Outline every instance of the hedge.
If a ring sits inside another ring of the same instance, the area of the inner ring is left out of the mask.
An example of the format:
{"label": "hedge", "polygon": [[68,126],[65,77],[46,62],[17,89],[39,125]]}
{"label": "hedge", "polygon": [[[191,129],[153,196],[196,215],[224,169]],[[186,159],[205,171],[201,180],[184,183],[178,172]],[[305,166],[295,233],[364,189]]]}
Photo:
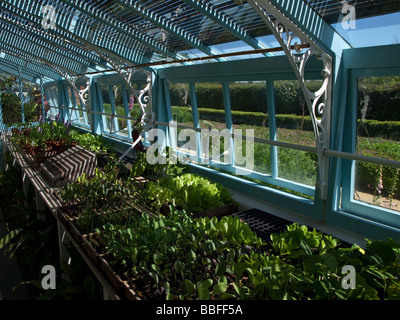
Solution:
{"label": "hedge", "polygon": [[358,136],[380,137],[393,140],[400,140],[400,121],[388,121],[366,120],[362,121],[358,120]]}
{"label": "hedge", "polygon": [[[400,77],[383,77],[379,78],[368,78],[360,80],[359,89],[359,113],[365,99],[368,95],[369,100],[367,114],[367,119],[372,119],[382,121],[389,119],[397,121],[400,121]],[[267,112],[267,104],[266,87],[264,82],[246,83],[241,83],[233,82],[229,84],[231,110],[235,111],[262,112]],[[276,113],[302,115],[302,104],[300,98],[302,95],[298,81],[274,81],[274,96]],[[206,108],[224,110],[224,105],[222,90],[222,85],[219,83],[196,83],[196,94],[197,104],[199,108]],[[187,84],[170,84],[170,89],[171,105],[186,106],[191,104]],[[319,89],[320,83],[316,81],[307,81],[307,87],[312,91]]]}
{"label": "hedge", "polygon": [[[244,124],[256,126],[268,126],[268,114],[264,113],[256,112],[232,111],[232,120],[233,124]],[[304,120],[302,129],[305,130],[312,131],[313,130],[311,118],[308,116],[304,116],[304,117],[291,114],[278,114],[276,116],[277,126],[282,128],[295,129],[300,128],[302,120]],[[200,121],[205,120],[220,122],[225,122],[225,111],[221,110],[205,108],[198,108]],[[189,107],[172,106],[173,119],[180,123],[192,122],[192,115]]]}
{"label": "hedge", "polygon": [[[361,125],[361,120],[358,120],[358,135],[368,137],[381,137],[387,139],[400,141],[400,121],[387,121],[363,120]],[[302,116],[291,114],[277,114],[276,117],[277,126],[281,128],[294,129],[299,129],[303,120],[302,130],[309,131],[313,130],[312,122],[310,116]],[[258,126],[268,126],[268,114],[259,112],[236,111],[232,111],[232,120],[233,124],[244,124]],[[207,120],[221,122],[225,122],[225,111],[216,109],[204,108],[198,108],[200,120]],[[172,106],[172,111],[173,117],[177,122],[186,123],[192,121],[192,115],[189,107]]]}
{"label": "hedge", "polygon": [[[265,83],[260,82],[254,83],[230,83],[230,96],[231,110],[235,111],[262,112],[267,112],[267,95]],[[276,110],[280,113],[301,115],[302,111],[299,97],[302,96],[300,88],[297,81],[277,81],[274,83],[275,99],[275,104]],[[222,85],[218,83],[202,83],[196,85],[196,94],[197,104],[199,108],[206,108],[224,110],[224,104],[222,90]],[[191,104],[188,92],[188,86],[185,84],[170,84],[170,93],[171,105],[186,106]],[[317,90],[319,87],[317,82],[311,82],[309,87],[313,90]]]}

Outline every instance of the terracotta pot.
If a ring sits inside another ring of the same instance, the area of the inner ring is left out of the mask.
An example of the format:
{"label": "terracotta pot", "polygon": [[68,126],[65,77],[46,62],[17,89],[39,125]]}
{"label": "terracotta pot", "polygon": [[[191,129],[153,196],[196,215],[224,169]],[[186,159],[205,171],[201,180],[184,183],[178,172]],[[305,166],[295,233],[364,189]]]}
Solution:
{"label": "terracotta pot", "polygon": [[34,154],[36,161],[40,164],[44,162],[49,158],[56,155],[56,151],[51,149],[47,149],[43,150],[43,148],[39,147],[34,147]]}
{"label": "terracotta pot", "polygon": [[32,155],[34,154],[34,147],[30,146],[32,145],[26,144],[23,148],[23,150],[27,153],[25,154]]}
{"label": "terracotta pot", "polygon": [[13,135],[17,135],[21,133],[21,131],[17,128],[12,128],[11,130]]}

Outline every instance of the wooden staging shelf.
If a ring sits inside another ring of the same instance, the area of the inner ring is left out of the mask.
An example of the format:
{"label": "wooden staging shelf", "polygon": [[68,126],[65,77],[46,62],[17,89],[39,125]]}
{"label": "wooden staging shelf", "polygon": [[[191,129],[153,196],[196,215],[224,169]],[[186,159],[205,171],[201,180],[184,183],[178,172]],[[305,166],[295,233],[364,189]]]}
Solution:
{"label": "wooden staging shelf", "polygon": [[5,151],[9,151],[13,160],[13,165],[19,165],[21,169],[23,182],[25,192],[28,183],[31,183],[35,190],[37,210],[44,209],[44,205],[48,208],[57,222],[59,232],[58,237],[60,252],[60,259],[67,262],[69,258],[65,245],[72,244],[77,250],[89,267],[104,289],[104,298],[112,300],[122,300],[123,298],[116,291],[101,270],[93,262],[86,251],[82,248],[82,243],[78,243],[59,215],[61,211],[62,204],[61,200],[57,197],[57,192],[58,188],[52,187],[43,176],[39,167],[33,162],[19,151],[12,143],[9,134],[1,133],[1,138]]}

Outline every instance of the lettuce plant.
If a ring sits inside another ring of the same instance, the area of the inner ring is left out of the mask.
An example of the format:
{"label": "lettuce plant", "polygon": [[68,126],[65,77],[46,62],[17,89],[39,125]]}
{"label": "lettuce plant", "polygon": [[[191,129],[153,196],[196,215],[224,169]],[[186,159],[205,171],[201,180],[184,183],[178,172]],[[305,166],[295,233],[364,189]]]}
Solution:
{"label": "lettuce plant", "polygon": [[174,177],[169,176],[160,178],[157,182],[149,182],[146,187],[145,193],[148,200],[152,203],[152,207],[158,211],[163,204],[171,204],[188,212],[193,213],[205,210],[218,208],[226,204],[230,204],[234,203],[232,196],[228,189],[224,188],[221,184],[215,183],[208,179],[195,174],[188,173]]}

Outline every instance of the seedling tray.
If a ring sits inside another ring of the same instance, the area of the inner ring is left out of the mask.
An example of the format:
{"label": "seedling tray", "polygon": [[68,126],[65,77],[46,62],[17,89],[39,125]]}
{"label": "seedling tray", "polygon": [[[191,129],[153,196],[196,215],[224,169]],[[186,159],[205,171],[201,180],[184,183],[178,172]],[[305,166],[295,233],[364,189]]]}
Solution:
{"label": "seedling tray", "polygon": [[288,220],[281,218],[258,209],[254,208],[243,212],[235,213],[234,216],[237,216],[248,224],[251,229],[264,241],[270,241],[270,235],[274,233],[278,233],[284,231],[292,222]]}
{"label": "seedling tray", "polygon": [[[287,230],[287,226],[295,222],[293,222],[276,216],[261,210],[253,208],[249,210],[234,214],[244,221],[248,223],[249,227],[264,241],[270,241],[270,235],[274,233],[279,233]],[[351,244],[345,241],[341,240],[339,247],[351,247]],[[309,226],[306,227],[310,230],[314,229]],[[320,230],[316,229],[316,231],[321,232]]]}

